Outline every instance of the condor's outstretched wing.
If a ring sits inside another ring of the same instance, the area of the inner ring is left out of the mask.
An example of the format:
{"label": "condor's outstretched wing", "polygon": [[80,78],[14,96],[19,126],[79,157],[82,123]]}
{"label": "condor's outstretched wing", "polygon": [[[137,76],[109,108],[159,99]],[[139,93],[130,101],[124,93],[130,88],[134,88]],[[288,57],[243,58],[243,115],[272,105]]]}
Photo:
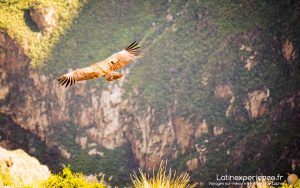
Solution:
{"label": "condor's outstretched wing", "polygon": [[71,86],[73,84],[78,81],[87,80],[96,78],[100,76],[103,76],[103,74],[97,67],[93,66],[88,66],[90,67],[81,68],[83,69],[78,69],[63,75],[59,78],[57,79],[60,85],[65,85],[65,87]]}
{"label": "condor's outstretched wing", "polygon": [[111,66],[112,70],[116,70],[121,68],[125,66],[136,59],[141,57],[140,55],[141,51],[140,50],[139,43],[135,42],[134,42],[128,46],[128,47],[121,51],[117,53],[112,56]]}

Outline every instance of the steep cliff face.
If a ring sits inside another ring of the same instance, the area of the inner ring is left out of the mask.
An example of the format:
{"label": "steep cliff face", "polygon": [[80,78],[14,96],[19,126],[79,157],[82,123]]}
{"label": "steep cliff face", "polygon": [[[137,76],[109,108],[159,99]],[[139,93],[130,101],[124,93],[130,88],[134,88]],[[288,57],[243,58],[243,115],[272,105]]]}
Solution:
{"label": "steep cliff face", "polygon": [[153,110],[151,113],[151,108],[148,108],[148,112],[141,116],[136,113],[137,110],[130,109],[126,111],[126,117],[124,114],[122,115],[124,120],[123,124],[127,127],[125,134],[126,137],[130,143],[133,152],[140,165],[150,170],[151,169],[158,166],[162,160],[173,159],[171,160],[177,159],[179,155],[185,154],[187,150],[191,149],[192,138],[196,136],[197,137],[201,137],[201,135],[206,133],[207,126],[206,124],[202,126],[202,124],[195,128],[187,121],[184,118],[178,117],[173,121],[171,116],[167,117],[170,119],[164,124],[160,124],[153,127]]}
{"label": "steep cliff face", "polygon": [[[119,113],[119,108],[124,108],[124,103],[121,99],[122,90],[121,92],[122,81],[109,85],[107,89],[100,92],[93,88],[89,88],[83,83],[79,84],[69,90],[58,86],[53,75],[43,75],[36,70],[29,68],[29,59],[24,53],[20,46],[4,32],[1,32],[1,76],[2,80],[1,99],[1,105],[0,112],[10,115],[15,123],[39,136],[42,140],[51,142],[51,138],[48,138],[47,131],[51,125],[56,125],[63,122],[70,121],[84,128],[90,125],[95,125],[85,130],[92,140],[106,147],[111,149],[124,144],[123,131],[118,117]],[[82,103],[74,104],[75,98],[81,98],[86,99]]]}
{"label": "steep cliff face", "polygon": [[[89,145],[95,143],[96,145],[111,149],[122,146],[126,144],[130,144],[134,156],[138,161],[140,165],[148,169],[158,166],[161,160],[170,158],[175,159],[181,154],[183,154],[190,148],[191,140],[193,136],[199,137],[206,132],[206,127],[200,126],[195,129],[191,124],[182,118],[177,117],[173,121],[171,115],[167,124],[162,124],[152,128],[152,123],[154,119],[153,113],[150,108],[141,116],[135,113],[138,109],[133,107],[129,101],[122,99],[123,89],[123,79],[113,84],[108,83],[108,87],[100,91],[90,87],[84,83],[79,83],[74,87],[66,89],[58,85],[53,75],[45,75],[37,70],[29,67],[30,59],[25,55],[21,46],[7,35],[5,32],[1,32],[1,66],[2,90],[0,112],[9,115],[16,124],[38,136],[48,147],[57,149],[64,158],[69,159],[72,157],[72,153],[58,142],[53,131],[58,131],[63,128],[63,124],[67,122],[74,124],[74,129],[79,129],[80,134],[74,139],[83,150]],[[62,128],[57,128],[59,124]]]}
{"label": "steep cliff face", "polygon": [[[108,149],[113,149],[129,143],[133,153],[140,165],[149,169],[158,165],[162,159],[166,159],[170,158],[176,159],[180,152],[182,155],[190,146],[191,139],[195,131],[198,136],[202,132],[194,129],[192,125],[182,118],[176,118],[173,122],[169,116],[170,121],[154,128],[152,127],[153,115],[150,108],[144,115],[140,116],[134,113],[138,108],[130,107],[128,100],[122,100],[123,88],[123,79],[114,83],[107,83],[108,87],[100,91],[90,87],[84,83],[79,83],[70,89],[66,89],[58,85],[53,75],[46,75],[33,68],[29,68],[30,59],[25,54],[21,46],[4,32],[1,32],[1,66],[2,90],[0,112],[9,115],[15,123],[35,134],[50,147],[56,147],[65,158],[69,159],[73,155],[53,139],[53,134],[52,127],[70,122],[79,127],[81,134],[76,139],[81,148],[84,148],[91,143],[95,143]],[[121,116],[125,109],[129,109],[126,113],[132,113],[132,116]]]}

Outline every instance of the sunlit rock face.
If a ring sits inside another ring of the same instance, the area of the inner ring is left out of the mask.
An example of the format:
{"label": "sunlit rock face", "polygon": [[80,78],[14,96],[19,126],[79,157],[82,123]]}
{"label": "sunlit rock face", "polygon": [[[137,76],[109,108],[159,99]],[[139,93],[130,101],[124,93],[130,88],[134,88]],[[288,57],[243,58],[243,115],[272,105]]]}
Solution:
{"label": "sunlit rock face", "polygon": [[253,49],[244,45],[242,45],[240,49],[242,51],[247,52],[248,55],[243,56],[242,55],[241,60],[245,62],[244,68],[248,70],[249,71],[253,69],[258,63],[257,56],[257,52],[253,51]]}
{"label": "sunlit rock face", "polygon": [[172,156],[175,152],[176,148],[174,148],[173,144],[175,141],[175,133],[173,129],[171,121],[168,122],[168,123],[153,127],[151,123],[153,119],[153,111],[148,107],[148,113],[142,116],[138,116],[133,109],[126,109],[132,113],[128,116],[132,119],[125,119],[124,125],[127,127],[126,135],[125,136],[130,143],[133,152],[140,165],[150,169],[160,164],[161,159],[165,159]]}
{"label": "sunlit rock face", "polygon": [[199,138],[204,135],[208,133],[208,123],[207,125],[206,120],[204,120],[198,124],[195,129],[195,138]]}
{"label": "sunlit rock face", "polygon": [[227,99],[233,96],[233,92],[231,86],[229,85],[220,85],[216,86],[216,87],[214,92],[216,97],[219,98]]}
{"label": "sunlit rock face", "polygon": [[248,113],[251,118],[256,118],[261,116],[268,112],[268,100],[270,96],[270,92],[269,89],[264,89],[266,90],[258,90],[248,93],[248,98],[245,99],[245,108],[247,109]]}
{"label": "sunlit rock face", "polygon": [[47,132],[51,126],[59,124],[64,124],[64,122],[72,122],[85,130],[84,134],[92,141],[96,141],[98,144],[110,149],[123,145],[125,141],[122,130],[122,126],[119,122],[119,108],[125,104],[121,101],[122,89],[122,80],[115,84],[110,84],[106,89],[99,91],[88,87],[84,82],[80,83],[69,89],[62,88],[56,83],[55,75],[45,75],[36,71],[35,69],[29,69],[29,60],[22,49],[16,42],[3,32],[0,35],[0,43],[2,51],[0,58],[1,85],[0,112],[9,115],[15,123],[39,136],[43,140],[52,146],[51,139]]}
{"label": "sunlit rock face", "polygon": [[[30,156],[22,150],[18,149],[19,150],[9,151],[0,147],[0,163],[1,168],[0,170],[3,172],[8,172],[8,173],[17,187],[19,186],[33,184],[45,180],[49,177],[50,173],[50,172],[47,166],[43,165],[41,165],[37,159],[33,157]],[[0,186],[1,184],[3,182],[0,182]]]}
{"label": "sunlit rock face", "polygon": [[181,153],[185,153],[190,146],[191,142],[192,136],[194,133],[193,127],[191,123],[187,122],[184,118],[176,118],[175,121],[174,128],[176,136],[177,143],[178,143],[181,149]]}
{"label": "sunlit rock face", "polygon": [[255,56],[252,56],[248,57],[245,61],[245,67],[244,65],[245,69],[247,69],[249,71],[253,69],[258,63],[256,59],[255,61]]}
{"label": "sunlit rock face", "polygon": [[295,59],[295,53],[294,44],[289,40],[287,39],[283,41],[282,44],[282,52],[283,56],[287,62],[288,63],[289,63],[293,60]]}
{"label": "sunlit rock face", "polygon": [[195,171],[198,167],[198,159],[196,158],[192,159],[191,159],[186,162],[187,167],[189,171]]}
{"label": "sunlit rock face", "polygon": [[[28,72],[29,58],[25,55],[23,51],[16,42],[9,37],[6,33],[2,32],[0,34],[0,44],[2,51],[0,58],[1,86],[2,85],[1,89],[0,112],[12,115],[12,119],[18,124],[22,125],[22,119],[28,118],[26,115],[27,107],[26,109],[25,101],[28,97],[27,92],[32,89],[25,84],[25,87],[21,87],[26,81],[28,78]],[[28,129],[32,130],[36,128],[31,126],[30,126],[23,124]],[[14,114],[13,109],[15,109],[19,112],[15,113]],[[32,101],[27,101],[28,104]],[[42,137],[44,135],[41,133]],[[31,106],[32,108],[35,106]],[[34,131],[36,133],[38,132]]]}
{"label": "sunlit rock face", "polygon": [[218,136],[223,134],[224,132],[224,127],[216,127],[216,125],[213,129],[213,132],[215,136]]}
{"label": "sunlit rock face", "polygon": [[52,7],[44,7],[42,8],[37,8],[30,11],[30,15],[32,19],[36,24],[39,29],[43,31],[50,31],[52,27],[54,27],[56,22],[55,17],[55,9]]}
{"label": "sunlit rock face", "polygon": [[[199,164],[199,167],[203,167],[206,164],[207,160],[207,150],[206,146],[202,145],[200,145],[196,144],[195,146],[198,156],[197,165],[192,165],[194,166],[198,166]],[[197,168],[192,168],[195,169]]]}
{"label": "sunlit rock face", "polygon": [[[127,128],[125,135],[131,146],[132,151],[134,154],[140,165],[151,171],[152,167],[157,167],[161,162],[161,160],[176,159],[181,155],[187,153],[189,149],[193,148],[192,139],[195,138],[200,138],[209,133],[209,126],[204,119],[197,126],[193,126],[190,122],[181,117],[176,117],[174,118],[167,113],[164,115],[168,116],[169,121],[164,124],[153,126],[152,122],[154,117],[154,113],[152,109],[148,108],[148,112],[141,116],[137,115],[137,110],[127,108],[127,118],[122,118],[125,120],[124,124]],[[191,171],[195,170],[197,166],[206,164],[206,147],[202,146],[196,146],[198,159],[196,158],[191,162],[187,162],[187,166]]]}

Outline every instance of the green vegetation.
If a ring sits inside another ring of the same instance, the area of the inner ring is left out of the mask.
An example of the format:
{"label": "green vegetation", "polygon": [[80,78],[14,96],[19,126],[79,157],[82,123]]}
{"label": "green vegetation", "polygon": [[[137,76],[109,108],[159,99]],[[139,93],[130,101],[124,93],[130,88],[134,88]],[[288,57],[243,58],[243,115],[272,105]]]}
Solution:
{"label": "green vegetation", "polygon": [[[136,0],[129,3],[125,1],[102,1],[92,0],[85,5],[69,31],[61,39],[55,47],[52,52],[47,63],[47,67],[43,67],[43,71],[47,73],[61,74],[71,68],[83,67],[99,61],[124,48],[130,44],[134,40],[140,41],[146,45],[142,48],[147,48],[148,40],[152,40],[156,33],[163,29],[162,26],[152,27],[152,23],[158,24],[164,20],[164,13],[166,10],[166,2],[162,1],[154,4],[146,1],[142,2]],[[90,82],[91,86],[98,88],[105,83],[100,79]]]}
{"label": "green vegetation", "polygon": [[[71,171],[70,166],[63,168],[62,173],[55,174],[51,174],[45,181],[38,182],[34,185],[25,185],[27,186],[16,184],[10,176],[8,171],[4,171],[0,170],[0,185],[2,186],[19,187],[24,188],[35,187],[40,188],[38,187],[57,188],[57,187],[64,188],[102,188],[106,187],[103,175],[100,181],[96,180],[97,179],[91,180],[87,180],[85,176],[81,173],[76,173]],[[189,184],[190,179],[188,174],[184,173],[177,175],[176,172],[173,173],[170,168],[169,172],[166,172],[166,165],[161,165],[157,171],[155,175],[153,171],[153,177],[151,177],[140,169],[140,174],[138,175],[136,174],[132,175],[132,184],[134,188],[158,188],[162,187],[167,188],[192,188],[196,186],[196,184]]]}
{"label": "green vegetation", "polygon": [[[129,93],[134,88],[139,89],[139,94],[133,97],[142,112],[150,105],[155,111],[157,124],[166,120],[165,116],[159,115],[174,108],[174,115],[185,117],[193,122],[197,114],[201,114],[210,124],[224,125],[230,126],[224,112],[228,106],[228,102],[216,99],[213,94],[215,86],[219,84],[231,84],[237,98],[235,108],[243,109],[243,101],[248,92],[259,89],[270,88],[272,95],[273,104],[277,104],[287,92],[295,90],[298,86],[294,80],[300,80],[296,73],[290,78],[284,67],[286,63],[282,56],[274,49],[277,44],[270,39],[275,36],[269,33],[278,33],[286,30],[284,23],[288,22],[289,18],[284,20],[274,28],[269,16],[261,15],[265,12],[275,14],[280,11],[283,15],[276,15],[276,17],[288,17],[294,10],[292,6],[287,10],[281,10],[285,8],[284,2],[274,5],[267,1],[255,3],[246,8],[246,1],[220,1],[201,2],[189,1],[183,6],[174,7],[175,12],[181,12],[180,16],[175,16],[173,25],[164,24],[165,29],[147,51],[142,62],[133,67],[127,83]],[[250,46],[257,54],[256,60],[260,63],[249,72],[244,68],[245,62],[240,60],[244,52],[239,50],[241,43]],[[296,45],[299,38],[295,31],[289,32],[285,35]],[[242,109],[237,116],[245,116]],[[204,77],[207,77],[207,84],[203,82]],[[173,100],[178,102],[175,109]],[[242,8],[247,10],[240,13]],[[299,27],[298,23],[293,30]],[[289,25],[294,25],[292,21]],[[300,69],[295,69],[298,73]]]}
{"label": "green vegetation", "polygon": [[9,186],[14,186],[15,184],[13,179],[9,173],[9,168],[7,168],[5,163],[4,161],[0,161],[1,162],[0,165],[0,187]]}
{"label": "green vegetation", "polygon": [[[80,9],[86,1],[84,0],[64,1],[66,0],[0,0],[0,29],[5,30],[8,34],[19,42],[25,49],[25,50],[32,61],[31,63],[33,66],[40,65],[44,63],[48,57],[54,45],[58,42],[60,38],[70,26],[74,17],[77,15]],[[35,24],[31,19],[29,13],[30,9],[42,8],[49,6],[54,8],[56,12],[56,19],[59,20],[57,24],[53,30],[49,33],[41,33]]]}
{"label": "green vegetation", "polygon": [[[62,125],[53,126],[50,132],[54,133],[51,136],[54,141],[60,143],[60,145],[70,153],[71,157],[68,159],[62,159],[60,163],[70,164],[75,172],[81,172],[85,174],[92,174],[97,175],[101,173],[105,174],[105,181],[108,181],[110,185],[115,186],[122,184],[123,185],[129,185],[130,181],[129,171],[133,169],[127,168],[128,160],[126,157],[129,153],[128,146],[118,147],[111,150],[103,147],[97,146],[89,147],[82,149],[75,141],[78,136],[82,134],[82,129],[75,125],[71,123],[66,123]],[[92,155],[88,154],[91,149],[94,149],[101,152],[104,155]],[[61,170],[58,165],[55,169],[57,171]]]}
{"label": "green vegetation", "polygon": [[71,167],[67,167],[63,169],[62,173],[55,175],[51,175],[44,183],[43,181],[41,187],[54,188],[58,187],[65,188],[79,188],[77,187],[86,188],[103,188],[105,187],[103,177],[100,182],[87,182],[87,181],[83,174],[79,173],[73,173],[70,168]]}
{"label": "green vegetation", "polygon": [[[257,181],[252,184],[248,187],[255,188],[262,188],[260,187],[267,188],[275,188],[272,184],[276,183],[275,182],[264,180],[259,180],[261,181]],[[286,182],[288,181],[283,181],[285,182],[280,183],[281,185],[277,187],[280,188],[300,188],[300,181],[299,181],[294,185],[290,185]]]}
{"label": "green vegetation", "polygon": [[294,185],[290,185],[286,182],[288,181],[284,181],[281,186],[280,188],[300,188],[300,181],[299,181]]}

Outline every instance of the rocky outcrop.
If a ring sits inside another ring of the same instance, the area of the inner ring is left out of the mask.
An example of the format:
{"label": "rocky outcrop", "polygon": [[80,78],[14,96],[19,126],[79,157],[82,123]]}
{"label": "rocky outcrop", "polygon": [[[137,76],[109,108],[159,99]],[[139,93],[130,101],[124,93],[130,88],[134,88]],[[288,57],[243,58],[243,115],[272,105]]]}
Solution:
{"label": "rocky outcrop", "polygon": [[282,52],[283,56],[289,64],[292,60],[296,59],[295,58],[295,52],[293,43],[287,39],[286,40],[285,39],[283,43],[282,41]]}
{"label": "rocky outcrop", "polygon": [[54,27],[56,23],[55,16],[55,9],[52,7],[39,7],[41,8],[37,8],[30,10],[30,15],[32,19],[36,24],[39,29],[43,31],[49,31]]}
{"label": "rocky outcrop", "polygon": [[207,149],[205,145],[203,144],[204,145],[200,145],[196,144],[195,146],[198,156],[198,160],[199,164],[197,164],[201,167],[202,167],[206,164],[207,160]]}
{"label": "rocky outcrop", "polygon": [[241,60],[245,62],[245,63],[244,67],[249,71],[253,69],[258,63],[256,56],[257,56],[257,52],[253,51],[254,50],[250,47],[243,44],[240,46],[240,50],[246,52],[247,52],[248,55],[247,56],[243,56],[242,55]]}
{"label": "rocky outcrop", "polygon": [[253,56],[251,56],[246,59],[245,60],[245,67],[244,65],[245,69],[247,69],[249,71],[253,69],[258,63],[256,59],[255,61],[255,56],[251,55]]}
{"label": "rocky outcrop", "polygon": [[236,100],[235,96],[232,96],[231,100],[230,98],[230,104],[226,110],[226,114],[225,112],[226,117],[230,117],[234,116],[235,112],[234,108],[234,104]]}
{"label": "rocky outcrop", "polygon": [[195,158],[188,160],[186,163],[187,167],[189,171],[195,171],[198,167],[198,159],[196,158]]}
{"label": "rocky outcrop", "polygon": [[208,133],[208,126],[206,122],[206,120],[204,120],[198,124],[195,129],[195,138],[199,138],[204,135]]}
{"label": "rocky outcrop", "polygon": [[176,140],[179,145],[181,149],[181,152],[182,154],[185,153],[190,146],[191,142],[192,136],[194,133],[193,127],[191,123],[187,122],[184,118],[176,118],[175,121],[174,128]]}
{"label": "rocky outcrop", "polygon": [[216,127],[216,125],[213,129],[214,136],[218,136],[223,134],[224,132],[224,127]]}
{"label": "rocky outcrop", "polygon": [[[32,185],[44,180],[48,178],[50,174],[50,172],[47,166],[43,165],[41,165],[37,159],[33,157],[30,156],[22,150],[18,149],[19,150],[9,151],[0,147],[0,165],[2,173],[6,173],[12,178],[13,182],[16,187],[27,185]],[[4,186],[2,185],[1,184],[1,180],[0,182],[0,186]]]}
{"label": "rocky outcrop", "polygon": [[273,117],[273,121],[276,122],[284,120],[299,122],[300,120],[300,91],[298,90],[297,92],[280,101],[278,106],[276,110],[272,115]]}
{"label": "rocky outcrop", "polygon": [[257,118],[265,114],[268,110],[268,100],[270,96],[270,92],[269,89],[266,89],[262,90],[258,90],[248,93],[248,97],[245,99],[244,104],[246,109],[247,109],[249,116],[249,117],[253,118]]}
{"label": "rocky outcrop", "polygon": [[218,98],[222,98],[225,99],[229,98],[233,96],[233,92],[231,88],[231,86],[226,84],[227,85],[217,85],[214,92],[216,97]]}

